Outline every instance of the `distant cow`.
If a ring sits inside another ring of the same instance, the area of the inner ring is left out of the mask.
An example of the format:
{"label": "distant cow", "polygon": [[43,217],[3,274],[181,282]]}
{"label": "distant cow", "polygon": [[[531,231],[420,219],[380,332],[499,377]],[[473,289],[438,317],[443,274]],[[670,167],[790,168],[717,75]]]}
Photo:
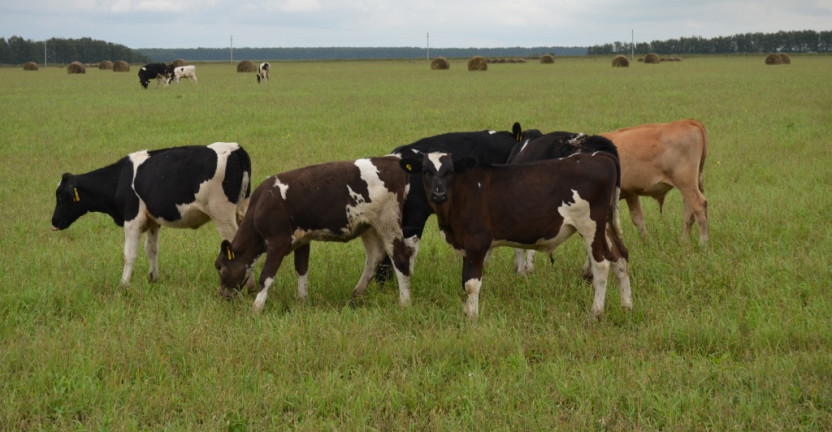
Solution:
{"label": "distant cow", "polygon": [[257,78],[258,84],[262,81],[268,82],[269,78],[270,71],[270,67],[269,63],[265,62],[259,65]]}
{"label": "distant cow", "polygon": [[236,143],[217,143],[206,146],[188,146],[149,151],[145,150],[132,153],[113,164],[85,174],[75,175],[65,172],[56,192],[56,205],[52,219],[52,230],[65,229],[87,212],[99,212],[107,214],[125,231],[124,266],[121,285],[129,284],[134,263],[137,257],[140,239],[143,232],[148,231],[145,247],[150,267],[149,278],[151,282],[158,279],[157,257],[160,225],[175,228],[197,228],[212,219],[223,239],[229,240],[233,238],[246,207],[250,193],[251,164],[248,154]]}
{"label": "distant cow", "polygon": [[197,78],[194,65],[188,65],[184,66],[174,67],[172,75],[169,75],[168,81],[175,80],[178,84],[182,78],[189,78],[195,83],[197,82]]}
{"label": "distant cow", "polygon": [[[540,132],[536,130],[523,131],[519,123],[514,123],[512,132],[500,131],[452,132],[424,138],[410,144],[395,148],[392,153],[404,157],[414,157],[419,158],[423,154],[434,152],[442,152],[452,154],[454,158],[474,157],[482,164],[505,163],[516,143],[526,138],[539,136]],[[411,187],[404,205],[402,220],[404,237],[413,242],[416,252],[426,223],[433,212],[425,192],[421,187],[421,172],[413,172],[410,183],[418,187]],[[379,271],[380,278],[384,279],[389,272],[389,261],[385,260]]]}
{"label": "distant cow", "polygon": [[139,70],[138,74],[140,81],[140,83],[146,90],[151,79],[156,79],[159,77],[165,77],[166,69],[166,65],[163,63],[153,63],[142,66]]}
{"label": "distant cow", "polygon": [[613,141],[619,152],[622,171],[622,179],[621,198],[627,201],[633,222],[638,228],[642,239],[648,238],[639,196],[651,196],[659,202],[660,210],[667,192],[676,187],[681,192],[684,205],[684,234],[689,237],[694,218],[699,226],[699,245],[706,245],[709,240],[707,213],[707,200],[703,193],[703,170],[708,147],[708,136],[705,126],[697,120],[689,119],[670,123],[650,124],[616,130],[602,135]]}
{"label": "distant cow", "polygon": [[[605,152],[617,158],[619,157],[616,147],[610,140],[602,136],[568,132],[553,132],[531,139],[527,139],[515,146],[508,158],[507,163],[513,164],[541,160],[562,158],[577,153],[586,153]],[[529,250],[525,253],[518,248],[515,253],[515,271],[522,274],[532,271],[534,267],[534,251]],[[616,183],[612,220],[613,225],[619,236],[623,235],[620,225],[618,207],[621,185],[621,178],[619,177]]]}
{"label": "distant cow", "polygon": [[399,299],[402,306],[410,302],[410,278],[413,254],[412,247],[403,237],[401,227],[401,209],[409,187],[407,174],[399,168],[399,158],[392,156],[313,165],[278,174],[268,178],[253,192],[247,213],[232,241],[223,241],[215,263],[220,279],[220,294],[229,299],[251,276],[252,266],[263,253],[267,255],[259,279],[261,288],[252,308],[258,314],[263,307],[277,271],[284,257],[294,251],[294,263],[298,278],[298,294],[300,298],[306,298],[308,262],[311,241],[347,241],[361,236],[366,254],[365,268],[353,291],[353,298],[363,294],[383,256],[390,256],[394,264],[399,286]]}
{"label": "distant cow", "polygon": [[438,219],[439,227],[446,240],[463,258],[462,281],[467,296],[465,311],[469,318],[476,319],[478,315],[478,296],[482,282],[484,260],[491,247],[506,246],[551,251],[577,231],[586,243],[594,289],[594,299],[591,310],[596,317],[603,313],[608,272],[611,264],[618,279],[622,307],[632,308],[627,250],[612,225],[616,180],[619,176],[618,159],[608,153],[578,154],[565,158],[511,165],[478,165],[475,158],[452,159],[449,154],[435,152],[419,157],[404,157],[400,164],[406,172],[421,172],[423,188]]}

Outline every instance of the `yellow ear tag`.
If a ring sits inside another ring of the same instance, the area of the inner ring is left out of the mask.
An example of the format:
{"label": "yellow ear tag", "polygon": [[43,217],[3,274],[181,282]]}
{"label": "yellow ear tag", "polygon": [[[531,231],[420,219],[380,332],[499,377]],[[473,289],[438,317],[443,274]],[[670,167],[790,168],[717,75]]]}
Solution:
{"label": "yellow ear tag", "polygon": [[227,249],[226,247],[226,251],[228,259],[229,260],[233,260],[235,255],[234,254],[234,253],[229,246]]}
{"label": "yellow ear tag", "polygon": [[80,200],[79,194],[77,188],[74,188],[74,202],[79,202]]}
{"label": "yellow ear tag", "polygon": [[406,164],[405,166],[408,172],[412,172],[412,168],[411,164]]}
{"label": "yellow ear tag", "polygon": [[522,135],[518,133],[516,136],[516,142],[520,142],[522,138]]}

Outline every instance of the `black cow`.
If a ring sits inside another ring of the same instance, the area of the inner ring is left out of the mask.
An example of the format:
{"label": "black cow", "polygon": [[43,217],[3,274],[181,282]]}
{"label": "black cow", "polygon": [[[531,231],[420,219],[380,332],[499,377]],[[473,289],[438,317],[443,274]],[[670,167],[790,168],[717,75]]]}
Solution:
{"label": "black cow", "polygon": [[164,79],[165,83],[167,83],[167,68],[166,64],[162,63],[153,63],[142,66],[139,70],[138,74],[140,81],[140,83],[146,90],[151,79],[155,79],[161,75]]}
{"label": "black cow", "polygon": [[452,159],[450,155],[443,153],[430,153],[420,158],[406,157],[399,163],[406,172],[421,172],[423,189],[429,196],[430,204],[437,215],[439,227],[448,243],[463,256],[462,285],[467,295],[465,311],[469,318],[476,319],[478,315],[478,296],[482,282],[484,260],[491,247],[505,246],[551,251],[577,231],[582,236],[586,244],[595,292],[591,311],[596,317],[603,313],[608,272],[611,264],[618,279],[622,307],[632,308],[627,251],[611,224],[615,197],[616,181],[620,176],[619,160],[609,153],[598,152],[591,154],[576,154],[566,158],[510,165],[478,165],[475,158]]}
{"label": "black cow", "polygon": [[[507,163],[520,163],[539,160],[562,158],[577,153],[583,153],[606,152],[619,158],[617,149],[613,142],[603,136],[569,132],[553,132],[532,139],[528,139],[515,146],[508,158]],[[525,251],[518,249],[515,252],[515,263],[514,267],[516,272],[523,274],[533,271],[534,267],[533,261],[534,251],[530,250]],[[617,202],[620,195],[621,181],[620,176],[616,180],[616,189],[615,194],[616,202],[612,221],[619,236],[624,236],[621,229]]]}
{"label": "black cow", "polygon": [[223,241],[215,264],[220,277],[220,294],[229,299],[246,281],[251,280],[252,266],[263,253],[267,255],[259,278],[261,289],[254,303],[253,309],[256,314],[262,310],[277,272],[285,256],[294,251],[294,263],[298,278],[298,297],[305,298],[307,294],[307,273],[311,241],[348,241],[361,236],[366,254],[365,268],[353,291],[354,298],[364,293],[382,257],[386,255],[393,259],[399,284],[399,304],[406,305],[410,300],[410,275],[412,266],[413,248],[402,236],[401,223],[401,211],[409,181],[407,174],[400,169],[398,157],[389,156],[349,161],[333,162],[305,167],[271,176],[254,190],[247,213],[232,241]]}
{"label": "black cow", "polygon": [[[423,154],[434,152],[443,152],[452,154],[454,158],[473,157],[484,164],[492,164],[505,163],[514,147],[517,143],[530,138],[541,136],[540,131],[533,129],[523,131],[519,123],[514,123],[512,132],[502,131],[492,131],[462,132],[447,133],[421,139],[413,143],[395,148],[392,153],[401,157],[419,157]],[[427,220],[433,212],[426,195],[421,187],[411,187],[404,205],[402,221],[404,237],[412,241],[417,251]],[[377,279],[382,280],[389,278],[390,272],[390,261],[385,259],[379,270]],[[421,172],[412,172],[411,177],[411,185],[421,185]]]}
{"label": "black cow", "polygon": [[233,238],[247,206],[250,190],[251,164],[248,154],[236,143],[218,143],[205,146],[188,146],[149,151],[145,150],[132,153],[113,164],[85,174],[75,175],[65,172],[56,192],[56,205],[52,219],[52,230],[66,229],[76,220],[88,212],[99,212],[107,214],[125,230],[124,266],[121,282],[122,286],[129,283],[142,232],[148,231],[145,247],[150,267],[149,278],[151,282],[158,278],[157,256],[160,226],[179,228],[197,228],[212,219],[223,239],[229,240]]}

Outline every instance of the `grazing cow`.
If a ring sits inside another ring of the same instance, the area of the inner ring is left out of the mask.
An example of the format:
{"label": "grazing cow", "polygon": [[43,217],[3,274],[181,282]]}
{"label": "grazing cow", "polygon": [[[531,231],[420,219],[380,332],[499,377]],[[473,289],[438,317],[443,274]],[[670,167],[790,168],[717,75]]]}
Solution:
{"label": "grazing cow", "polygon": [[[540,132],[534,129],[523,131],[519,123],[514,123],[512,132],[502,131],[487,131],[447,133],[421,139],[413,143],[398,147],[391,153],[404,157],[419,157],[423,154],[433,152],[443,152],[452,154],[454,158],[469,157],[474,157],[482,164],[490,164],[505,163],[516,143],[526,138],[539,136]],[[427,196],[421,187],[411,187],[404,205],[402,220],[404,237],[413,243],[417,252],[419,244],[427,220],[433,212],[428,202]],[[386,259],[379,269],[377,279],[384,280],[390,276],[390,262]],[[421,185],[421,173],[415,171],[411,177],[411,184]]]}
{"label": "grazing cow", "polygon": [[409,187],[408,176],[399,167],[398,156],[382,157],[336,162],[310,166],[278,174],[268,178],[253,191],[248,211],[232,241],[223,241],[215,263],[220,279],[220,294],[229,299],[251,276],[252,266],[263,253],[267,255],[259,279],[261,288],[252,307],[255,313],[261,312],[283,257],[294,251],[294,263],[298,278],[298,294],[300,298],[306,298],[308,262],[311,241],[348,241],[361,236],[366,254],[365,268],[353,291],[354,298],[364,293],[384,254],[392,258],[398,280],[400,305],[408,304],[410,300],[410,276],[413,263],[413,248],[403,237],[401,227],[401,209]]}
{"label": "grazing cow", "polygon": [[707,200],[703,193],[703,170],[708,147],[708,135],[705,126],[695,118],[667,123],[649,124],[622,129],[602,134],[614,142],[618,149],[622,168],[622,179],[621,198],[626,200],[629,207],[633,223],[637,226],[642,239],[646,240],[647,234],[639,196],[651,196],[659,202],[660,210],[666,194],[674,187],[681,192],[684,205],[684,230],[686,238],[690,233],[695,218],[699,229],[699,244],[705,246],[709,241],[709,236],[707,216]]}
{"label": "grazing cow", "polygon": [[269,78],[270,71],[270,67],[269,63],[265,62],[259,65],[257,79],[258,84],[262,81],[268,82]]}
{"label": "grazing cow", "polygon": [[[606,152],[618,158],[618,153],[616,147],[609,139],[596,135],[586,135],[581,133],[561,132],[552,132],[533,139],[527,139],[514,147],[506,163],[513,164],[540,160],[561,158],[569,156],[575,153],[583,153]],[[523,274],[533,271],[534,267],[534,250],[525,251],[516,248],[515,255],[515,263],[514,267],[516,272]],[[621,187],[620,178],[616,184],[614,213],[612,221],[619,236],[623,235],[621,228],[617,203]]]}
{"label": "grazing cow", "polygon": [[158,76],[166,77],[166,65],[163,63],[152,63],[142,66],[139,70],[138,75],[140,80],[140,84],[146,89],[148,88],[148,85],[151,79],[157,79],[157,86],[158,84]]}
{"label": "grazing cow", "polygon": [[423,187],[437,216],[439,227],[446,240],[463,258],[462,281],[467,297],[464,310],[470,319],[478,317],[478,296],[482,282],[484,260],[491,247],[507,246],[546,251],[552,251],[576,231],[583,237],[587,249],[594,288],[593,314],[598,318],[603,313],[608,272],[611,262],[619,283],[621,306],[632,308],[627,250],[612,225],[615,202],[615,187],[619,174],[618,159],[609,153],[577,154],[565,158],[510,165],[478,165],[475,158],[452,159],[449,154],[434,152],[420,158],[406,157],[401,160],[401,168],[408,172],[421,172]]}
{"label": "grazing cow", "polygon": [[193,65],[174,67],[172,75],[168,75],[168,82],[175,79],[176,83],[180,83],[181,78],[189,78],[195,83],[197,82],[197,78],[195,72],[195,66]]}
{"label": "grazing cow", "polygon": [[52,230],[63,230],[87,212],[107,213],[125,232],[124,263],[121,284],[128,285],[137,255],[141,233],[148,231],[145,248],[150,266],[149,278],[151,282],[158,278],[157,258],[160,226],[176,228],[197,228],[212,219],[223,239],[229,240],[233,238],[246,207],[250,193],[251,162],[246,151],[236,143],[219,142],[206,146],[188,146],[149,151],[145,150],[132,153],[113,164],[85,174],[75,175],[65,172],[56,192],[56,205],[52,219]]}

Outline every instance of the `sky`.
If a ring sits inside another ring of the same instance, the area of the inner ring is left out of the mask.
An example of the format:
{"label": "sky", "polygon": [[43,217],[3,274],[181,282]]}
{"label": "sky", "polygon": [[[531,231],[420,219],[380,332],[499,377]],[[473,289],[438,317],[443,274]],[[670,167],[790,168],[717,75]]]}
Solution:
{"label": "sky", "polygon": [[4,0],[0,5],[0,37],[19,36],[26,40],[40,41],[52,38],[76,39],[86,37],[124,45],[130,48],[321,47],[395,47],[474,48],[561,46],[589,46],[620,41],[646,42],[697,36],[708,38],[746,33],[804,30],[832,31],[832,0],[568,0],[208,0]]}

